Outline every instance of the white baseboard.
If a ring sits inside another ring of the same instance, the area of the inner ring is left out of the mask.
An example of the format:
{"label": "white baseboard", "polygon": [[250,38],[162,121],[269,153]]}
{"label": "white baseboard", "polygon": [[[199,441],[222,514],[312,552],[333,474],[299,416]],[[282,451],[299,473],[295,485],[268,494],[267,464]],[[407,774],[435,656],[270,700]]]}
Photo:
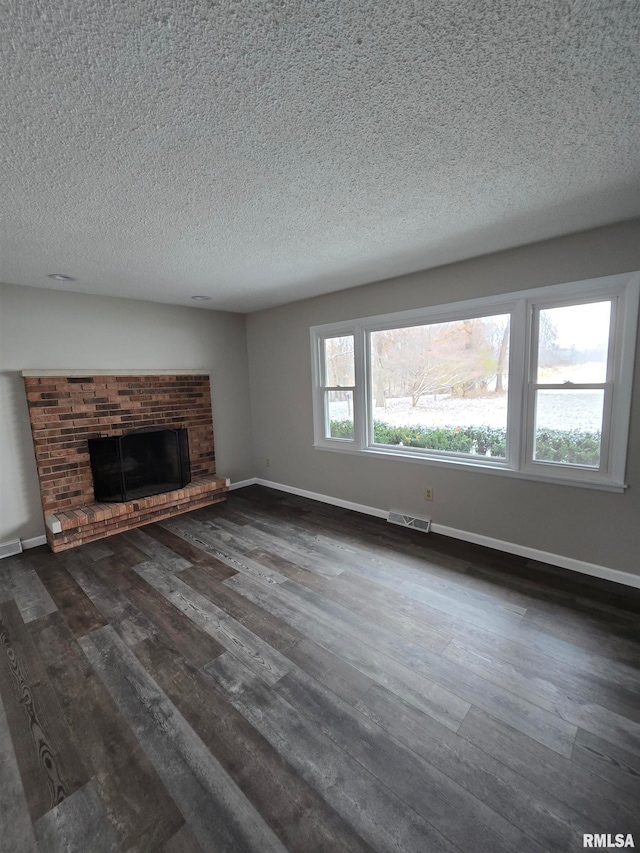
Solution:
{"label": "white baseboard", "polygon": [[[626,572],[525,546],[466,531],[460,530],[432,522],[431,530],[436,533],[509,553],[569,570],[636,588],[640,588],[640,577]],[[258,478],[255,478],[253,482],[271,488],[381,518],[387,518],[388,511],[373,507]]]}
{"label": "white baseboard", "polygon": [[22,540],[22,546],[24,550],[40,546],[46,544],[46,536],[44,535],[31,538]]}
{"label": "white baseboard", "polygon": [[636,576],[629,573],[603,566],[548,552],[474,533],[463,531],[438,524],[432,524],[431,530],[436,533],[509,553],[539,562],[556,566],[573,571],[622,584],[636,588],[640,588],[640,576]]}
{"label": "white baseboard", "polygon": [[230,491],[256,484],[257,478],[253,477],[253,478],[246,479],[241,481],[234,482],[229,485],[229,491]]}
{"label": "white baseboard", "polygon": [[281,484],[259,478],[256,478],[256,483],[260,485],[311,499],[343,508],[382,518],[387,518],[387,511],[353,502],[340,499],[291,486]]}

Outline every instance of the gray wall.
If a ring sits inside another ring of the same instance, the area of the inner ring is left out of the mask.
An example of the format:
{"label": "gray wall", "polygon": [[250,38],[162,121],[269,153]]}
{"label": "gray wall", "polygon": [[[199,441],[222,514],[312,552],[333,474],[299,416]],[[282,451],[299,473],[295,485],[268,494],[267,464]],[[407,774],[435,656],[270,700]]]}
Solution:
{"label": "gray wall", "polygon": [[[247,315],[247,329],[256,476],[280,483],[383,509],[396,508],[414,514],[427,514],[443,525],[640,575],[640,368],[636,369],[627,475],[628,491],[620,494],[527,481],[476,472],[465,472],[395,459],[367,458],[313,450],[313,434],[309,327],[314,325],[640,269],[640,220],[628,222],[295,303]],[[424,504],[424,486],[434,487],[434,503]]]}
{"label": "gray wall", "polygon": [[21,369],[193,369],[202,368],[210,370],[217,468],[219,474],[237,481],[253,476],[245,315],[113,298],[84,295],[35,288],[0,285],[0,543],[16,538],[27,539],[44,534],[38,484]]}

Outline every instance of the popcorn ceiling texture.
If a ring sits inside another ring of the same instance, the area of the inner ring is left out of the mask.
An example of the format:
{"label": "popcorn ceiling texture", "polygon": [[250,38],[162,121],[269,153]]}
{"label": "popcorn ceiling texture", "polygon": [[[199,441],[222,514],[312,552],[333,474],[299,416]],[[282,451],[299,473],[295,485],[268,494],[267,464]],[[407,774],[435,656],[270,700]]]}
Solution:
{"label": "popcorn ceiling texture", "polygon": [[[213,296],[203,307],[248,311],[632,217],[640,213],[640,65],[637,54],[640,22],[636,0],[453,2],[226,0],[171,2],[167,0],[56,0],[23,3],[7,0],[0,11],[0,47],[4,73],[0,101],[4,151],[0,279],[12,283],[188,304],[193,293]],[[54,283],[45,276],[58,271],[79,277],[78,283]]]}

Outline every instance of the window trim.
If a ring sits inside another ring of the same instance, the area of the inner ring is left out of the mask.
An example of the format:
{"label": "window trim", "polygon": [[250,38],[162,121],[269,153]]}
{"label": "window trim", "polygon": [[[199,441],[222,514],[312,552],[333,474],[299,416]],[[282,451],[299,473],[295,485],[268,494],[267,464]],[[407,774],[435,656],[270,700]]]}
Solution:
{"label": "window trim", "polygon": [[[313,380],[314,449],[372,457],[390,458],[525,479],[619,492],[626,488],[625,475],[640,290],[640,272],[634,272],[502,294],[315,326],[310,328]],[[450,452],[372,444],[370,335],[373,331],[498,314],[510,313],[508,424],[506,458],[478,457]],[[535,358],[533,348],[536,342],[533,318],[543,307],[556,307],[597,301],[599,297],[612,301],[610,355],[607,379],[612,391],[605,395],[605,405],[610,407],[603,425],[602,452],[606,459],[599,469],[585,466],[562,465],[532,459],[532,431],[534,427],[532,384]],[[340,390],[353,390],[354,439],[325,438],[324,430],[323,341],[338,335],[354,335],[355,385]]]}
{"label": "window trim", "polygon": [[[534,460],[537,392],[541,390],[564,390],[570,392],[574,390],[603,390],[603,414],[600,463],[598,467],[582,465],[566,466],[567,478],[584,479],[583,472],[590,471],[599,477],[608,477],[613,416],[613,406],[614,376],[616,353],[617,323],[621,291],[612,291],[600,293],[596,291],[578,299],[530,299],[531,311],[530,319],[531,327],[529,370],[525,389],[526,409],[524,443],[523,470],[554,470],[557,466],[544,460]],[[578,306],[584,304],[593,304],[599,301],[610,303],[609,340],[607,358],[607,372],[604,382],[580,383],[571,383],[569,389],[562,383],[545,383],[538,380],[539,339],[540,331],[540,312],[546,309]]]}

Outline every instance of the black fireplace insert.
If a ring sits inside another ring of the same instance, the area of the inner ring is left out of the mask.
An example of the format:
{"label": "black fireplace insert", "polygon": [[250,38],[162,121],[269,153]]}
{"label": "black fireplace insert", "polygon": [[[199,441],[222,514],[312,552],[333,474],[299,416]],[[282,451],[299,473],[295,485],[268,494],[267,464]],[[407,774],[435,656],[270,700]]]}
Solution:
{"label": "black fireplace insert", "polygon": [[124,502],[181,488],[191,481],[187,428],[138,431],[115,437],[89,439],[89,452],[94,484],[95,501]]}

